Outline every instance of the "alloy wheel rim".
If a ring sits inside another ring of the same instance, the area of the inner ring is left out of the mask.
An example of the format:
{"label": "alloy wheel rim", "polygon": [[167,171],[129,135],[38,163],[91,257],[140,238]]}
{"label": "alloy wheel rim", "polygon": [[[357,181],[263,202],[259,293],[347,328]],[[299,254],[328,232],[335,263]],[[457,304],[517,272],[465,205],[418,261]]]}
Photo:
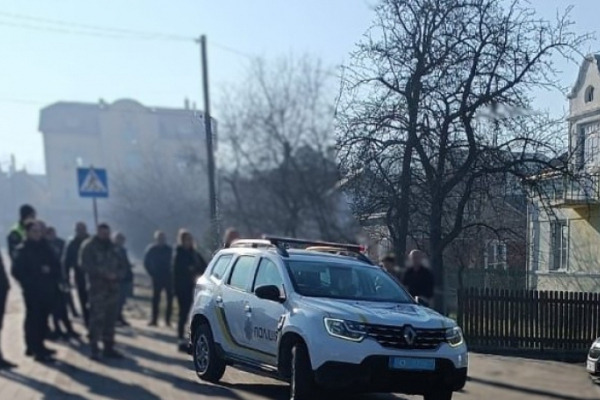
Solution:
{"label": "alloy wheel rim", "polygon": [[209,350],[208,341],[205,335],[200,335],[196,343],[196,363],[198,372],[203,373],[208,369],[210,359],[210,355]]}

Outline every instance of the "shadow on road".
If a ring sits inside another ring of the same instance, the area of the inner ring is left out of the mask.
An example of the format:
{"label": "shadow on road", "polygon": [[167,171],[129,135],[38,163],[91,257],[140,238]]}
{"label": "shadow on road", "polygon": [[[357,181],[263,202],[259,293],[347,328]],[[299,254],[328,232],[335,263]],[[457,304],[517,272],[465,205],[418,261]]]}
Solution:
{"label": "shadow on road", "polygon": [[33,389],[44,396],[40,399],[47,400],[65,399],[72,400],[86,400],[86,398],[80,395],[64,391],[56,386],[43,382],[37,380],[12,371],[5,371],[0,373],[0,380],[3,378],[20,384],[26,387]]}
{"label": "shadow on road", "polygon": [[585,398],[578,396],[572,396],[564,394],[549,392],[544,390],[521,386],[508,383],[478,378],[471,377],[468,381],[483,385],[491,386],[502,389],[521,392],[531,395],[541,396],[548,399],[565,400],[598,400],[596,399],[589,398]]}
{"label": "shadow on road", "polygon": [[[181,358],[168,356],[151,351],[144,348],[139,347],[128,344],[124,344],[120,346],[126,353],[130,354],[134,357],[144,358],[151,361],[172,365],[178,365],[189,370],[193,367],[191,360],[186,360]],[[174,353],[176,351],[175,346],[173,349]]]}
{"label": "shadow on road", "polygon": [[162,399],[141,386],[133,384],[127,384],[114,379],[107,376],[88,371],[78,367],[65,361],[61,361],[53,364],[48,364],[48,367],[56,369],[67,376],[71,379],[87,387],[91,393],[115,400],[160,400]]}
{"label": "shadow on road", "polygon": [[168,334],[148,329],[139,328],[135,328],[135,333],[138,335],[143,336],[150,339],[159,340],[168,343],[172,343],[175,347],[178,341],[175,332],[172,334]]}

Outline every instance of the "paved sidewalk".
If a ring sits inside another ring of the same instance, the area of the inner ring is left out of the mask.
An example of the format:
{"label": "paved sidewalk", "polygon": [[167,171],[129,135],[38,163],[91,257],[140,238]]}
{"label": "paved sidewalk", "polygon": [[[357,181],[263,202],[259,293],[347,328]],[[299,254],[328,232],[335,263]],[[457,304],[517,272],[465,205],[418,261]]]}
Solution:
{"label": "paved sidewalk", "polygon": [[[3,347],[6,357],[19,363],[19,368],[11,372],[0,372],[0,400],[63,400],[102,399],[127,400],[234,399],[287,399],[288,394],[287,385],[229,368],[222,384],[218,386],[202,383],[197,380],[188,357],[177,352],[174,331],[166,328],[146,328],[148,299],[138,299],[130,310],[130,315],[134,324],[132,328],[120,329],[118,341],[122,349],[127,355],[127,360],[102,363],[92,362],[88,357],[87,346],[81,343],[58,343],[51,345],[58,350],[58,361],[55,365],[40,365],[23,356],[24,348],[22,334],[23,311],[19,290],[14,286],[10,298],[3,337]],[[490,356],[473,355],[471,359],[471,379],[464,392],[454,396],[459,400],[531,400],[544,399],[567,400],[600,400],[600,389],[590,382],[582,366]],[[360,399],[397,399],[403,397],[386,395],[359,396]],[[79,332],[84,330],[78,324]],[[412,400],[419,397],[405,397]]]}

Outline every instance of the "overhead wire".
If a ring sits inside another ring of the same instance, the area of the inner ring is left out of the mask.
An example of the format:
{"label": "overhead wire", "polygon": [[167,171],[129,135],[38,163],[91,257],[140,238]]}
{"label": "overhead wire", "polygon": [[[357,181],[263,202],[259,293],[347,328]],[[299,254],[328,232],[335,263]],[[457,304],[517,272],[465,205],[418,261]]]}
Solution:
{"label": "overhead wire", "polygon": [[[42,31],[79,36],[100,37],[98,38],[153,41],[190,42],[196,42],[197,38],[185,35],[162,32],[129,29],[123,28],[77,23],[61,20],[37,17],[23,14],[11,13],[0,10],[0,26],[4,26],[31,30]],[[252,55],[232,47],[209,39],[209,43],[215,47],[227,52],[250,59],[255,58]],[[23,21],[28,22],[15,22],[12,20]]]}

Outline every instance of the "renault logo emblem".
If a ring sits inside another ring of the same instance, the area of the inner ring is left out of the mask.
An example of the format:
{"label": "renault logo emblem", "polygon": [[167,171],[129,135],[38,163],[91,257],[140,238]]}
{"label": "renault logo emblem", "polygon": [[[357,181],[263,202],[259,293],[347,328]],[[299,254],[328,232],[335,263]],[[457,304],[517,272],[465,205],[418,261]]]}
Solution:
{"label": "renault logo emblem", "polygon": [[417,337],[417,334],[414,329],[410,326],[406,326],[404,330],[404,337],[408,345],[411,346],[413,345]]}

